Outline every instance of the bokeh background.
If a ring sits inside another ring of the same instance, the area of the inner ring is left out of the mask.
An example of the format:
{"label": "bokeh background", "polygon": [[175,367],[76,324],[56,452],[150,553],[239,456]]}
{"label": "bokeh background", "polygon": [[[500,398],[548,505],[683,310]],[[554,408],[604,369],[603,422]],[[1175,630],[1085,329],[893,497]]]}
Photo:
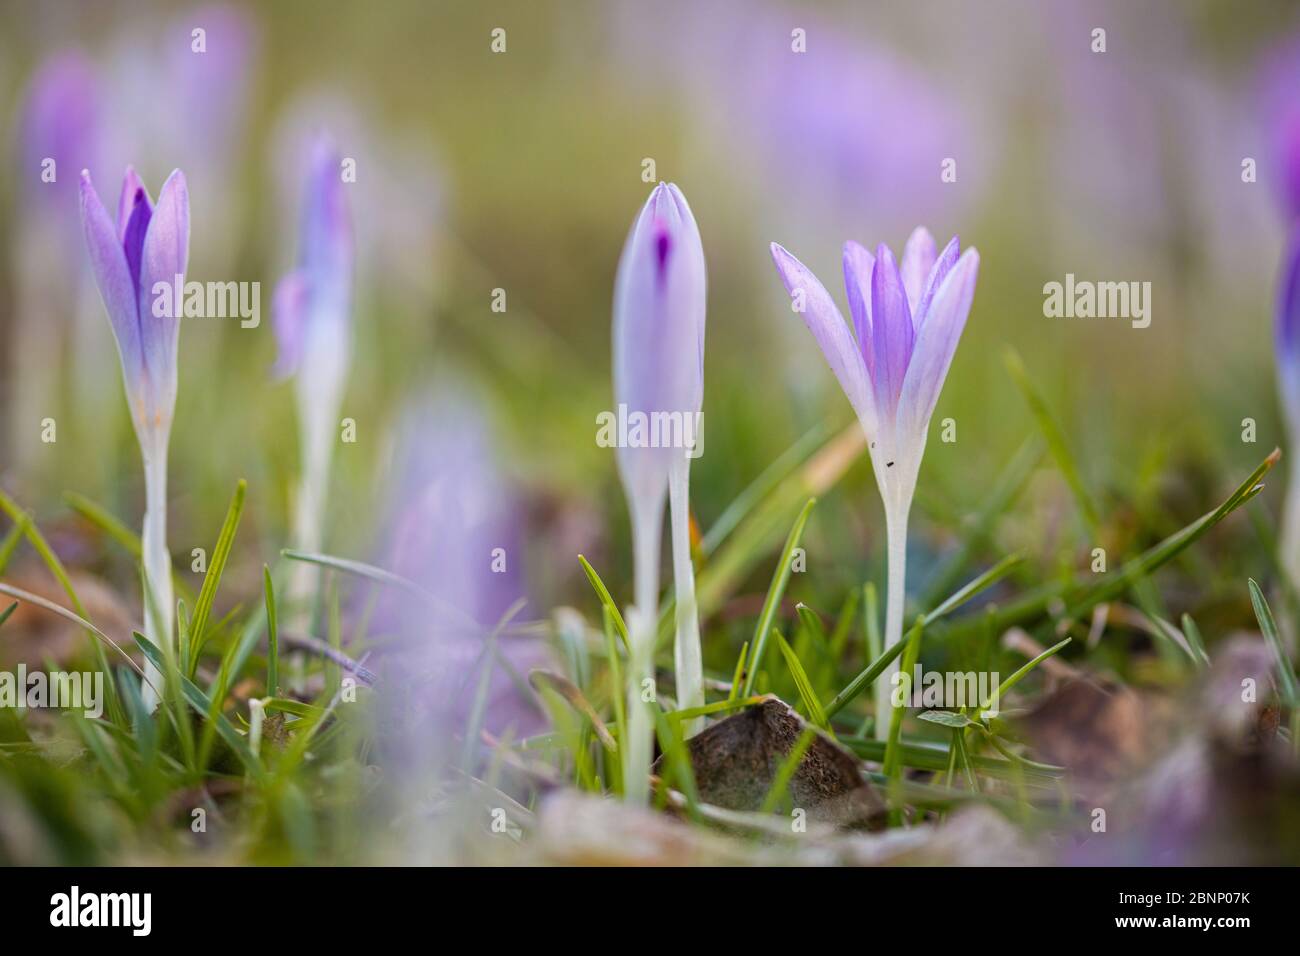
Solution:
{"label": "bokeh background", "polygon": [[[649,191],[644,162],[687,194],[702,232],[709,273],[705,389],[706,453],[693,468],[692,506],[705,529],[762,470],[813,427],[848,425],[851,411],[777,281],[767,248],[776,239],[815,270],[841,304],[840,247],[845,238],[900,247],[915,224],[979,248],[983,264],[973,311],[935,417],[958,420],[956,444],[931,439],[913,517],[912,589],[924,589],[927,575],[1035,425],[1003,364],[1004,347],[1015,347],[1058,420],[1103,511],[1165,514],[1141,532],[1172,531],[1217,502],[1282,438],[1270,331],[1287,217],[1286,115],[1297,108],[1300,12],[1284,0],[1117,2],[915,0],[907,3],[625,2],[94,4],[51,1],[0,6],[0,109],[8,173],[0,190],[0,481],[43,523],[64,559],[139,604],[132,563],[70,513],[63,492],[84,493],[134,526],[144,493],[108,324],[94,290],[77,219],[76,171],[88,165],[103,195],[114,196],[125,164],[134,163],[154,193],[172,167],[186,171],[192,203],[191,280],[261,282],[262,325],[248,330],[229,320],[185,320],[171,462],[170,546],[177,557],[212,541],[237,478],[249,479],[249,502],[221,601],[257,601],[261,568],[285,546],[297,463],[292,386],[272,379],[271,290],[294,261],[304,139],[323,126],[358,169],[349,200],[357,236],[354,355],[343,413],[357,421],[359,440],[337,450],[324,541],[329,553],[378,561],[394,517],[395,462],[421,435],[409,427],[411,400],[437,387],[471,397],[520,510],[530,617],[567,602],[595,608],[575,555],[589,556],[622,601],[631,598],[627,517],[611,451],[595,445],[596,414],[610,407],[610,307],[615,266],[629,226]],[[791,595],[824,607],[883,568],[884,524],[865,455],[821,502],[805,534],[811,572]],[[995,555],[1024,547],[1039,578],[1086,566],[1089,542],[1059,475],[1043,471],[988,548]],[[1152,323],[1044,317],[1042,286],[1065,278],[1152,283]],[[1249,623],[1241,580],[1270,566],[1247,547],[1214,553],[1203,597],[1233,594],[1224,627]],[[717,661],[731,661],[752,620],[714,627]],[[40,182],[40,156],[59,155],[57,183]],[[1281,503],[1273,487],[1255,507],[1267,524]],[[58,441],[38,441],[43,417],[57,419]],[[51,69],[87,93],[50,90]],[[190,52],[193,28],[206,30],[207,53]],[[1242,419],[1257,421],[1257,443],[1242,442]],[[491,51],[493,29],[506,30],[506,52]],[[749,583],[761,595],[771,570],[761,567]],[[1106,29],[1106,52],[1093,53],[1093,29]],[[806,53],[792,52],[792,30],[805,30]],[[1257,181],[1243,182],[1244,159],[1255,160]],[[506,311],[491,310],[496,288],[506,290]],[[956,182],[940,178],[946,159],[955,160]]]}

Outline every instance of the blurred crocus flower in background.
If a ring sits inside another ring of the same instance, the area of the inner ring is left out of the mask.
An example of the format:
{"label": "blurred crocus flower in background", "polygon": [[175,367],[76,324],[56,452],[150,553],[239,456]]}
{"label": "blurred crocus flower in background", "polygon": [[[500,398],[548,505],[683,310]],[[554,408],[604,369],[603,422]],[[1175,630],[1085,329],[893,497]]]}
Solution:
{"label": "blurred crocus flower in background", "polygon": [[[464,739],[478,726],[502,738],[518,739],[538,733],[545,725],[541,710],[527,689],[528,672],[549,662],[546,646],[538,636],[512,633],[507,627],[491,635],[526,595],[523,514],[511,483],[503,476],[482,404],[458,382],[409,402],[396,432],[381,565],[420,586],[423,596],[389,590],[375,611],[372,630],[394,636],[377,667],[386,688],[378,708],[386,727],[383,746],[391,769],[391,797],[402,812],[416,812],[428,803],[440,768],[465,748],[477,749],[477,741]],[[422,842],[444,838],[447,827],[402,827],[405,851],[426,862],[434,850]],[[474,715],[482,687],[482,711]]]}
{"label": "blurred crocus flower in background", "polygon": [[[1300,219],[1291,233],[1284,259],[1275,317],[1275,348],[1282,408],[1292,449],[1300,449]],[[1293,465],[1289,479],[1280,544],[1282,561],[1293,583],[1300,583],[1300,484]]]}
{"label": "blurred crocus flower in background", "polygon": [[[706,275],[698,230],[687,202],[675,185],[661,183],[653,190],[633,226],[621,255],[615,285],[613,313],[613,381],[615,401],[627,416],[675,416],[684,424],[697,425],[702,402]],[[679,587],[679,614],[676,655],[679,705],[692,706],[687,700],[703,701],[698,627],[689,562],[687,479],[691,448],[671,447],[671,443],[650,447],[648,441],[619,443],[617,461],[631,516],[634,557],[634,605],[628,616],[632,649],[628,678],[629,740],[622,744],[624,793],[631,802],[647,801],[651,742],[650,712],[643,697],[647,681],[653,681],[653,650],[657,621],[663,509],[670,482],[674,482],[674,553]]]}
{"label": "blurred crocus flower in background", "polygon": [[1289,222],[1300,218],[1300,98],[1296,95],[1300,86],[1300,34],[1281,42],[1266,58],[1259,74],[1257,99],[1268,151],[1260,174],[1273,182],[1285,217]]}
{"label": "blurred crocus flower in background", "polygon": [[[141,450],[145,473],[146,505],[142,536],[145,581],[144,598],[145,636],[164,651],[173,646],[171,565],[166,542],[167,453],[177,390],[177,352],[180,316],[174,314],[172,289],[183,288],[189,250],[189,200],[185,176],[174,170],[162,187],[156,207],[133,169],[128,168],[122,185],[116,226],[102,203],[86,170],[81,174],[81,207],[86,243],[94,276],[117,342],[127,400]],[[162,687],[159,673],[150,666],[145,673],[153,685],[144,687],[145,701],[150,707],[157,701],[153,691]]]}
{"label": "blurred crocus flower in background", "polygon": [[[835,303],[815,275],[776,242],[771,249],[780,277],[854,409],[864,431],[886,517],[888,571],[885,649],[901,641],[905,593],[904,581],[908,519],[931,418],[972,305],[980,256],[973,247],[960,254],[956,236],[940,253],[927,229],[917,228],[908,240],[900,266],[890,249],[882,243],[874,255],[852,240],[844,244],[843,269],[854,332],[850,331]],[[882,737],[888,728],[890,680],[897,667],[892,667],[878,680],[876,736]]]}
{"label": "blurred crocus flower in background", "polygon": [[[16,294],[14,338],[8,360],[13,366],[5,400],[11,413],[6,444],[9,462],[21,472],[30,473],[34,451],[40,448],[41,419],[54,414],[62,343],[72,341],[77,354],[103,351],[76,347],[83,338],[107,345],[102,322],[82,293],[89,290],[84,268],[68,268],[68,251],[79,243],[77,176],[82,169],[97,168],[101,157],[100,113],[93,67],[80,53],[68,51],[51,56],[33,75],[21,106],[14,137],[18,152],[16,208],[24,239],[14,245]],[[105,382],[102,371],[84,376],[92,383]],[[97,367],[103,368],[102,354],[94,354]]]}
{"label": "blurred crocus flower in background", "polygon": [[[212,2],[189,9],[156,24],[134,21],[116,39],[105,74],[120,150],[147,158],[142,170],[145,175],[162,172],[148,167],[149,145],[160,142],[170,143],[173,159],[183,165],[198,201],[209,204],[196,210],[205,225],[204,260],[206,270],[228,271],[241,235],[240,222],[245,209],[240,199],[241,159],[260,47],[260,33],[255,16],[239,6]],[[142,101],[153,104],[149,110],[137,108]]]}
{"label": "blurred crocus flower in background", "polygon": [[[298,242],[298,267],[279,282],[273,304],[273,324],[279,350],[274,372],[281,377],[294,376],[299,421],[300,475],[291,534],[294,547],[311,553],[321,549],[334,440],[351,356],[351,304],[353,261],[353,236],[339,155],[327,138],[319,137],[312,148],[306,168]],[[306,631],[310,618],[310,604],[319,576],[316,566],[303,562],[295,566],[289,598],[300,607],[299,629]]]}

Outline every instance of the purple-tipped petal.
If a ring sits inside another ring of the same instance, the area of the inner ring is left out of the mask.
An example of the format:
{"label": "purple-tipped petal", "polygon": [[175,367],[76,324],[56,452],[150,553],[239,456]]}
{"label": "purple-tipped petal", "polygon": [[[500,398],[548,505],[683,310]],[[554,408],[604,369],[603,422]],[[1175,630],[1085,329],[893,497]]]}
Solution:
{"label": "purple-tipped petal", "polygon": [[82,171],[80,183],[80,204],[86,244],[95,280],[110,321],[118,347],[127,389],[134,407],[139,396],[142,383],[142,358],[136,289],[116,230],[93,185],[88,171]]}
{"label": "purple-tipped petal", "polygon": [[1300,224],[1292,230],[1284,263],[1279,293],[1275,327],[1275,338],[1280,390],[1285,413],[1293,428],[1300,427]]}
{"label": "purple-tipped petal", "polygon": [[154,315],[155,285],[162,282],[170,290],[178,280],[183,286],[189,251],[189,203],[185,176],[176,169],[164,183],[148,225],[141,253],[139,287],[139,309],[144,365],[153,393],[155,419],[170,416],[175,400],[177,345],[180,316],[167,314],[162,316]]}
{"label": "purple-tipped petal", "polygon": [[144,202],[150,213],[152,212],[152,201],[146,187],[133,166],[128,166],[125,171],[119,198],[117,213],[117,224],[119,240],[125,245],[127,228],[133,211],[142,193]]}
{"label": "purple-tipped petal", "polygon": [[960,250],[958,237],[954,236],[933,263],[925,282],[919,301],[913,312],[913,324],[918,334],[926,319],[935,293],[959,258]]}
{"label": "purple-tipped petal", "polygon": [[891,250],[883,242],[878,248],[872,276],[872,300],[873,346],[875,361],[872,379],[876,407],[881,416],[893,416],[913,352],[914,330],[906,293],[898,266]]}
{"label": "purple-tipped petal", "polygon": [[284,276],[274,292],[272,323],[278,350],[272,374],[276,379],[282,379],[292,375],[297,371],[303,350],[303,340],[309,302],[309,286],[303,272],[297,271]]}
{"label": "purple-tipped petal", "polygon": [[850,240],[844,244],[842,260],[845,284],[857,343],[864,360],[869,376],[874,374],[874,354],[872,344],[871,281],[875,261],[871,253],[858,243]]}
{"label": "purple-tipped petal", "polygon": [[922,313],[919,309],[923,292],[937,257],[937,247],[935,241],[929,231],[923,227],[917,227],[910,236],[905,246],[900,267],[903,282],[915,326],[919,328]]}
{"label": "purple-tipped petal", "polygon": [[864,358],[859,351],[839,310],[816,276],[779,244],[771,243],[771,252],[781,279],[792,299],[802,290],[804,300],[803,320],[816,339],[827,361],[863,425],[870,432],[875,433],[877,418]]}
{"label": "purple-tipped petal", "polygon": [[980,257],[974,248],[969,248],[958,260],[934,295],[929,314],[918,336],[903,386],[897,412],[898,435],[913,437],[919,442],[927,429],[967,319],[974,295]]}

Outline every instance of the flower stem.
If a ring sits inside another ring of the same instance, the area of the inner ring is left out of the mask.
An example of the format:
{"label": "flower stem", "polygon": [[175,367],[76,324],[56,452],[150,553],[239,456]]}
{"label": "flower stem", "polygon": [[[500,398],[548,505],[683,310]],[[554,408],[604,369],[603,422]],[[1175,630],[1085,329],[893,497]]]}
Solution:
{"label": "flower stem", "polygon": [[[884,651],[898,644],[902,638],[905,592],[907,529],[911,501],[900,507],[886,506],[887,572],[886,623],[884,637]],[[894,674],[898,672],[897,659],[877,678],[875,734],[878,740],[884,740],[888,733],[891,711],[890,700]]]}
{"label": "flower stem", "polygon": [[[680,710],[704,706],[701,642],[695,592],[694,572],[690,548],[689,478],[690,458],[682,453],[673,464],[669,482],[671,537],[675,593],[675,625],[674,663],[677,705]],[[703,718],[696,718],[683,725],[683,736],[689,738],[702,729]]]}
{"label": "flower stem", "polygon": [[[165,440],[160,447],[144,455],[146,506],[142,532],[142,556],[145,579],[144,586],[144,632],[147,639],[167,655],[174,653],[173,620],[174,608],[170,558],[166,544],[167,446]],[[162,689],[163,677],[151,663],[146,662],[147,684],[141,689],[145,706],[152,709],[158,701],[154,688]]]}
{"label": "flower stem", "polygon": [[[630,803],[645,804],[649,803],[649,775],[652,749],[651,742],[652,725],[650,707],[657,706],[653,688],[653,656],[656,633],[659,584],[659,564],[662,540],[663,498],[655,502],[641,502],[633,505],[632,531],[634,556],[634,605],[629,614],[631,646],[628,674],[628,741],[621,741],[624,799]],[[642,699],[649,679],[650,700]]]}

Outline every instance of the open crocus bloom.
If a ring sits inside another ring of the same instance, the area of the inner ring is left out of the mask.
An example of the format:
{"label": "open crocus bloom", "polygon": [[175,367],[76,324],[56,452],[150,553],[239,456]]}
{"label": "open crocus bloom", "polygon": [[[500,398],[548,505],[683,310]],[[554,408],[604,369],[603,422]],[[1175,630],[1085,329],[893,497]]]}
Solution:
{"label": "open crocus bloom", "polygon": [[878,485],[888,511],[911,502],[930,420],[972,304],[979,262],[978,252],[972,247],[959,256],[958,238],[954,237],[940,254],[928,230],[917,228],[907,242],[900,267],[887,245],[881,244],[874,255],[852,240],[844,245],[843,270],[855,335],[851,333],[835,303],[814,274],[776,242],[770,247],[781,278],[849,399],[866,434]]}
{"label": "open crocus bloom", "polygon": [[[907,523],[929,424],[972,303],[979,262],[978,254],[973,248],[960,255],[955,236],[940,254],[929,232],[919,227],[908,240],[900,267],[888,247],[880,244],[875,256],[851,240],[844,246],[843,265],[855,336],[849,330],[833,300],[813,274],[781,246],[772,244],[773,257],[796,310],[802,314],[855,410],[864,430],[885,512],[888,556],[885,649],[900,642],[904,609]],[[883,738],[890,720],[888,688],[897,668],[897,661],[882,676],[877,688],[876,735]]]}

